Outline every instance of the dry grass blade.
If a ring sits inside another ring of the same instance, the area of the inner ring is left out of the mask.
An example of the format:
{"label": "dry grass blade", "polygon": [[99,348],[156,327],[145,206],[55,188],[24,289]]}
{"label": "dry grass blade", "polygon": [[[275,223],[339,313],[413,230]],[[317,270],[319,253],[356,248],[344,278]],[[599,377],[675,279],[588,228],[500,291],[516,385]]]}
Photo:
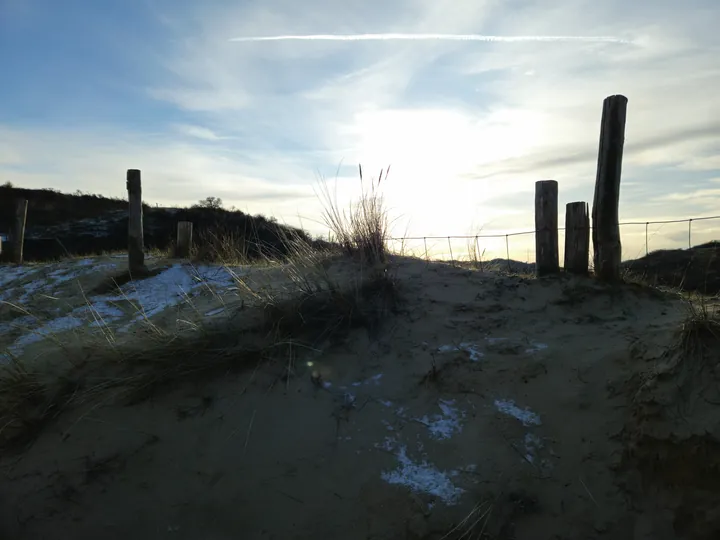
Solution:
{"label": "dry grass blade", "polygon": [[492,503],[484,502],[475,505],[468,515],[441,537],[440,540],[463,540],[467,538],[482,538],[487,525],[492,508]]}
{"label": "dry grass blade", "polygon": [[705,348],[711,343],[716,344],[720,339],[720,314],[718,311],[718,305],[711,302],[707,297],[700,295],[695,295],[690,298],[686,305],[688,309],[688,315],[681,329],[681,346],[684,352],[690,354],[696,354],[704,352]]}
{"label": "dry grass blade", "polygon": [[69,401],[78,387],[70,380],[63,377],[59,378],[50,373],[43,373],[25,368],[18,359],[12,358],[8,364],[0,366],[0,448],[5,448],[10,445],[21,445],[31,442],[48,422],[52,420]]}
{"label": "dry grass blade", "polygon": [[351,203],[347,211],[341,211],[338,204],[336,191],[332,196],[326,182],[322,182],[320,198],[324,208],[323,220],[337,242],[346,254],[355,257],[359,257],[362,262],[372,265],[387,262],[388,252],[387,243],[389,236],[389,225],[387,213],[384,206],[384,200],[379,191],[379,186],[389,171],[381,171],[377,179],[370,182],[366,192],[361,166],[359,170],[362,193],[359,202],[354,205]]}

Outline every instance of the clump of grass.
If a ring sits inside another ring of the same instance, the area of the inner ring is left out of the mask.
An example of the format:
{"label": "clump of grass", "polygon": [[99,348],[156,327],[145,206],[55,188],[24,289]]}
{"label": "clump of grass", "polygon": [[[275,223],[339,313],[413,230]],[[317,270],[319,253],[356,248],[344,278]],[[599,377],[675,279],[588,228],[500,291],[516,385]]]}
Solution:
{"label": "clump of grass", "polygon": [[282,376],[290,377],[293,371],[285,366],[293,364],[296,357],[304,351],[316,350],[319,345],[346,335],[351,328],[366,327],[371,331],[376,330],[385,314],[398,305],[398,290],[387,277],[378,275],[356,287],[322,286],[280,299],[265,298],[265,303],[246,313],[240,323],[231,316],[214,327],[207,326],[195,332],[172,336],[124,353],[118,365],[122,372],[111,375],[100,385],[104,388],[114,387],[120,390],[120,394],[132,401],[143,400],[175,382],[231,371],[240,371],[264,364],[281,368]]}
{"label": "clump of grass", "polygon": [[0,448],[22,445],[32,442],[42,429],[58,415],[69,401],[76,388],[71,380],[56,373],[27,368],[17,359],[11,357],[9,362],[0,366]]}
{"label": "clump of grass", "polygon": [[706,296],[697,295],[689,298],[686,304],[688,311],[688,315],[682,326],[680,333],[680,346],[685,353],[691,355],[704,354],[709,347],[720,344],[720,310],[717,304],[712,304]]}
{"label": "clump of grass", "polygon": [[471,267],[476,269],[480,271],[484,271],[484,263],[483,259],[485,255],[485,249],[480,250],[478,239],[480,238],[477,234],[473,239],[468,239],[467,245],[468,255],[468,259]]}
{"label": "clump of grass", "polygon": [[351,203],[348,211],[341,210],[338,205],[336,197],[331,196],[327,183],[322,183],[321,194],[321,201],[323,205],[323,221],[331,232],[335,240],[346,254],[355,257],[359,257],[361,261],[370,265],[387,262],[388,256],[387,242],[389,237],[389,224],[383,198],[378,189],[383,179],[387,180],[388,171],[381,170],[377,180],[371,180],[367,189],[365,184],[361,165],[359,170],[362,193],[359,202],[354,205]]}
{"label": "clump of grass", "polygon": [[197,240],[192,247],[190,258],[195,262],[233,264],[246,264],[250,263],[251,244],[255,242],[245,234],[231,230],[221,230],[201,230],[197,235]]}

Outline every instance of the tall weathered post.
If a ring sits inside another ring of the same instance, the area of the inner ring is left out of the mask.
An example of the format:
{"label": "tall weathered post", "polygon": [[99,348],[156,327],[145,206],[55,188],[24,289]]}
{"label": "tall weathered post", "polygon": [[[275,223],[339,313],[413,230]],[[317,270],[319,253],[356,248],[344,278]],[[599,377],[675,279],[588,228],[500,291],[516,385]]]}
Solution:
{"label": "tall weathered post", "polygon": [[579,275],[588,275],[590,226],[588,210],[588,204],[584,202],[567,203],[566,208],[564,266],[566,272]]}
{"label": "tall weathered post", "polygon": [[559,273],[558,226],[558,183],[554,180],[536,181],[535,201],[536,272],[538,277]]}
{"label": "tall weathered post", "polygon": [[127,186],[129,205],[128,248],[128,264],[131,275],[135,273],[142,273],[146,270],[144,262],[144,245],[143,222],[142,194],[141,181],[141,171],[136,169],[129,169],[127,172]]}
{"label": "tall weathered post", "polygon": [[613,282],[620,279],[620,266],[622,253],[619,226],[619,200],[626,117],[628,99],[621,95],[614,95],[606,98],[603,103],[601,130],[599,144],[598,165],[592,212],[592,236],[594,252],[594,271],[597,278],[603,281]]}
{"label": "tall weathered post", "polygon": [[27,216],[28,200],[24,199],[17,199],[16,203],[15,220],[13,234],[13,259],[16,264],[23,264],[24,260],[24,244],[26,221]]}
{"label": "tall weathered post", "polygon": [[181,221],[177,223],[177,235],[175,256],[179,258],[188,258],[190,255],[192,243],[193,223],[190,221]]}

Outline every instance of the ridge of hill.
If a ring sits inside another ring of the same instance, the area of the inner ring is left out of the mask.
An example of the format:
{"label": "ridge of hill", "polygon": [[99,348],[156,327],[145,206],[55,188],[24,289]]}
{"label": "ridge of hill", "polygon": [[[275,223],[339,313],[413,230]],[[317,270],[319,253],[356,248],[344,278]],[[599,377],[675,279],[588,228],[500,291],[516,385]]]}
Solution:
{"label": "ridge of hill", "polygon": [[[28,199],[28,207],[24,251],[25,261],[39,261],[56,259],[70,255],[88,256],[127,249],[128,201],[124,199],[77,191],[73,194],[61,192],[52,188],[38,189],[19,188],[6,184],[0,186],[0,232],[6,237],[5,244],[12,244],[12,231],[14,224],[16,199]],[[231,235],[235,241],[244,243],[245,254],[249,260],[268,254],[281,257],[287,255],[286,238],[298,239],[316,247],[323,247],[324,242],[313,239],[305,230],[277,223],[274,219],[259,215],[253,216],[239,210],[212,206],[203,206],[202,203],[188,208],[153,207],[143,202],[144,238],[147,249],[169,250],[175,242],[177,221],[193,221],[195,243],[209,236]]]}

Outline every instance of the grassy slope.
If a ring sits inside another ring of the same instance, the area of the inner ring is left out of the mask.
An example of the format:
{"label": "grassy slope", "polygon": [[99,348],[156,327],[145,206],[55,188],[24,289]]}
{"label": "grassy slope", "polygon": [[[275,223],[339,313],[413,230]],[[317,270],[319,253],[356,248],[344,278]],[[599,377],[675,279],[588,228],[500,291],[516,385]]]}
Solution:
{"label": "grassy slope", "polygon": [[[25,260],[30,261],[50,260],[69,255],[90,255],[127,249],[127,203],[124,199],[106,197],[94,194],[68,194],[49,189],[29,189],[0,186],[0,233],[11,233],[14,226],[15,200],[28,199],[25,251]],[[193,221],[196,244],[210,244],[210,251],[216,251],[230,238],[248,258],[286,255],[286,237],[296,238],[321,248],[322,242],[312,240],[307,233],[299,229],[279,224],[260,215],[252,216],[240,211],[197,207],[187,208],[154,208],[144,204],[145,246],[165,251],[173,247],[177,221]],[[10,252],[10,243],[4,251]]]}

